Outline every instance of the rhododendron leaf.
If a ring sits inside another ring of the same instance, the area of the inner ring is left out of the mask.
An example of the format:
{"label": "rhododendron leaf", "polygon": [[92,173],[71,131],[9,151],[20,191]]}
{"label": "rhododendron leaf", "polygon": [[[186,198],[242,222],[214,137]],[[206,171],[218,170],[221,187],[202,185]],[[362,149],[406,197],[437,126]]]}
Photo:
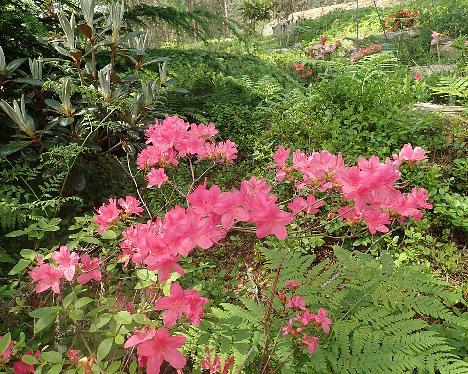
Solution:
{"label": "rhododendron leaf", "polygon": [[99,345],[97,349],[97,361],[99,362],[103,360],[109,353],[112,347],[114,340],[113,336],[102,341]]}
{"label": "rhododendron leaf", "polygon": [[27,364],[32,365],[37,364],[38,362],[38,361],[34,356],[30,355],[23,355],[20,360]]}
{"label": "rhododendron leaf", "polygon": [[118,335],[116,336],[115,336],[114,340],[116,344],[120,345],[124,344],[125,339],[124,338],[122,335]]}
{"label": "rhododendron leaf", "polygon": [[9,345],[11,341],[11,333],[9,332],[3,336],[0,340],[0,354],[2,354],[5,352]]}
{"label": "rhododendron leaf", "polygon": [[9,275],[15,275],[20,273],[24,270],[31,264],[31,260],[25,259],[20,259],[16,265],[12,268],[8,274]]}
{"label": "rhododendron leaf", "polygon": [[37,309],[30,312],[29,313],[30,316],[36,318],[44,318],[52,315],[53,316],[55,317],[61,309],[62,308],[56,307],[45,307],[43,308]]}
{"label": "rhododendron leaf", "polygon": [[79,309],[73,309],[69,314],[69,318],[75,321],[77,321],[83,319],[84,315],[84,314],[83,310]]}
{"label": "rhododendron leaf", "polygon": [[79,309],[88,304],[92,302],[93,300],[92,298],[88,297],[83,297],[79,299],[78,299],[75,304],[75,308]]}
{"label": "rhododendron leaf", "polygon": [[51,363],[58,363],[62,361],[62,356],[60,353],[53,351],[48,351],[46,352],[42,352],[40,358],[41,356],[41,359]]}
{"label": "rhododendron leaf", "polygon": [[143,314],[134,314],[133,316],[132,314],[133,321],[141,325],[148,325],[149,323],[149,319]]}
{"label": "rhododendron leaf", "polygon": [[135,374],[137,369],[137,363],[133,361],[133,363],[132,361],[129,367],[129,374]]}
{"label": "rhododendron leaf", "polygon": [[34,327],[34,333],[37,333],[48,327],[52,324],[56,317],[56,316],[52,314],[38,319],[35,324]]}
{"label": "rhododendron leaf", "polygon": [[110,229],[108,229],[102,233],[101,237],[104,239],[111,240],[117,238],[117,236],[118,236],[116,232]]}
{"label": "rhododendron leaf", "polygon": [[129,324],[133,321],[132,316],[128,311],[119,311],[114,317],[115,320],[119,323],[125,325],[125,324]]}
{"label": "rhododendron leaf", "polygon": [[48,374],[57,374],[61,373],[62,369],[62,365],[63,366],[60,362],[60,364],[58,364],[54,366],[50,369],[49,370],[47,373]]}
{"label": "rhododendron leaf", "polygon": [[108,374],[112,374],[118,370],[120,368],[121,364],[120,362],[116,361],[114,361],[107,367],[105,372]]}
{"label": "rhododendron leaf", "polygon": [[179,278],[182,276],[178,273],[174,272],[175,273],[172,273],[168,280],[165,283],[162,290],[163,290],[163,292],[164,296],[168,296],[170,294],[170,290],[171,284]]}
{"label": "rhododendron leaf", "polygon": [[32,261],[34,261],[36,256],[36,252],[30,249],[24,249],[22,250],[21,250],[20,254],[22,257]]}
{"label": "rhododendron leaf", "polygon": [[65,297],[64,298],[62,302],[63,307],[66,308],[70,305],[75,298],[75,294],[74,293],[70,293]]}
{"label": "rhododendron leaf", "polygon": [[97,318],[91,325],[89,331],[91,332],[95,332],[108,323],[112,317],[112,314],[106,313],[97,317]]}

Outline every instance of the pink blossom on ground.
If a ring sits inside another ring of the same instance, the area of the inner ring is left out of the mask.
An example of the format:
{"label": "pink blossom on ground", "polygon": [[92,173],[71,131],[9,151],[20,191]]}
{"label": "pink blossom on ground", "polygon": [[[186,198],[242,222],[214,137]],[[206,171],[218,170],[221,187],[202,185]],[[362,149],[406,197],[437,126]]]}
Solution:
{"label": "pink blossom on ground", "polygon": [[101,262],[99,258],[92,258],[87,254],[82,255],[80,260],[81,262],[81,270],[82,274],[77,278],[78,283],[85,284],[92,280],[99,282],[101,279],[101,273],[99,269]]}
{"label": "pink blossom on ground", "polygon": [[53,252],[51,256],[52,259],[58,263],[58,269],[62,271],[64,276],[67,281],[72,281],[75,274],[76,269],[79,259],[79,255],[74,252],[70,252],[67,246],[61,246],[59,251]]}
{"label": "pink blossom on ground", "polygon": [[137,199],[132,196],[126,196],[125,199],[119,198],[118,202],[121,208],[124,209],[125,213],[129,215],[135,214],[136,215],[140,215],[144,210],[141,206],[141,201]]}
{"label": "pink blossom on ground", "polygon": [[154,168],[150,170],[146,176],[148,183],[147,187],[150,188],[154,186],[156,186],[159,188],[169,180],[168,176],[165,174],[165,170],[162,168]]}

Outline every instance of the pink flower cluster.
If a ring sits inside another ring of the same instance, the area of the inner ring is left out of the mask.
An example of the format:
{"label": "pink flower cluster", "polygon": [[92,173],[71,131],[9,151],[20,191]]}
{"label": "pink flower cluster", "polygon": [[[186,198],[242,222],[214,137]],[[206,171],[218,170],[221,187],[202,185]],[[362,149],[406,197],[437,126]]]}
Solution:
{"label": "pink flower cluster", "polygon": [[146,367],[148,373],[155,374],[159,374],[163,361],[167,361],[174,369],[182,369],[186,364],[186,359],[178,349],[185,344],[186,338],[180,335],[170,335],[166,328],[162,327],[157,329],[146,329],[137,331],[125,342],[124,347],[126,349],[137,346],[138,361],[140,367]]}
{"label": "pink flower cluster", "polygon": [[212,360],[211,355],[211,350],[207,347],[205,347],[205,355],[204,359],[200,363],[201,369],[205,370],[209,370],[209,374],[221,373],[222,374],[228,374],[229,370],[233,367],[234,363],[234,357],[231,356],[222,362],[220,358],[216,353]]}
{"label": "pink flower cluster", "polygon": [[[288,323],[282,326],[283,337],[289,335],[296,339],[301,335],[300,342],[307,347],[307,350],[311,353],[319,348],[319,338],[316,336],[309,336],[311,328],[316,329],[320,327],[325,333],[329,333],[332,320],[328,317],[324,308],[320,308],[316,314],[312,313],[307,307],[304,297],[296,294],[296,289],[302,285],[298,282],[292,281],[286,283],[284,289],[278,293],[279,300],[285,307],[299,313],[294,317],[289,319]],[[287,292],[291,292],[291,296],[287,296]]]}
{"label": "pink flower cluster", "polygon": [[[292,166],[287,163],[290,154],[290,150],[280,146],[274,157],[277,181],[288,180],[296,182],[296,189],[301,190],[307,189],[313,191],[334,191],[340,193],[344,202],[351,204],[340,208],[335,216],[340,217],[351,223],[362,221],[367,225],[372,234],[389,231],[387,226],[392,218],[396,218],[401,221],[408,217],[419,219],[423,216],[420,209],[433,207],[427,202],[428,194],[423,188],[413,188],[410,193],[404,194],[395,186],[400,176],[398,169],[403,162],[414,163],[422,160],[426,157],[423,149],[419,147],[413,148],[410,144],[406,144],[398,154],[393,156],[393,161],[388,159],[384,162],[380,162],[378,156],[373,156],[368,160],[360,157],[356,166],[346,167],[341,155],[334,155],[326,151],[314,152],[310,155],[303,154],[300,150],[296,150],[292,157]],[[304,213],[316,214],[324,202],[309,194],[306,199],[297,196],[287,207],[295,214]],[[302,176],[302,180],[297,181],[295,176],[297,172]]]}
{"label": "pink flower cluster", "polygon": [[30,271],[30,275],[34,283],[36,283],[35,289],[37,293],[44,292],[50,288],[54,293],[60,293],[60,285],[63,278],[71,283],[77,271],[79,274],[76,281],[80,284],[85,284],[92,280],[99,282],[101,279],[101,273],[99,269],[101,262],[99,258],[92,258],[87,254],[80,256],[75,252],[70,252],[67,246],[61,246],[60,250],[52,253],[51,258],[55,261],[56,265],[47,264],[37,255],[38,266]]}
{"label": "pink flower cluster", "polygon": [[106,230],[108,226],[115,224],[120,218],[127,218],[132,215],[140,215],[144,209],[140,206],[141,202],[137,199],[131,196],[128,196],[124,199],[120,198],[118,202],[121,209],[117,208],[117,203],[115,199],[109,199],[108,204],[104,204],[98,208],[97,213],[98,213],[95,217],[95,221],[98,225],[98,232],[101,234]]}
{"label": "pink flower cluster", "polygon": [[368,47],[360,49],[360,50],[356,52],[351,55],[350,60],[353,63],[366,56],[382,52],[382,47],[381,45],[372,43]]}
{"label": "pink flower cluster", "polygon": [[309,56],[313,58],[321,60],[329,58],[342,44],[341,40],[336,40],[331,44],[326,44],[329,39],[329,35],[324,35],[319,42],[319,43],[312,46],[304,52]]}
{"label": "pink flower cluster", "polygon": [[194,157],[198,160],[209,160],[229,163],[235,160],[237,153],[236,144],[229,140],[216,142],[214,139],[218,132],[214,124],[191,124],[176,116],[168,117],[163,120],[149,127],[146,131],[147,142],[148,146],[140,152],[137,158],[137,164],[140,169],[153,168],[147,173],[148,187],[159,186],[169,181],[164,168],[170,165],[178,165],[180,160],[185,156]]}
{"label": "pink flower cluster", "polygon": [[305,79],[308,77],[312,76],[313,72],[312,68],[310,68],[310,67],[306,69],[306,67],[304,64],[298,63],[294,65],[295,70],[297,71],[301,71],[300,77],[303,79]]}

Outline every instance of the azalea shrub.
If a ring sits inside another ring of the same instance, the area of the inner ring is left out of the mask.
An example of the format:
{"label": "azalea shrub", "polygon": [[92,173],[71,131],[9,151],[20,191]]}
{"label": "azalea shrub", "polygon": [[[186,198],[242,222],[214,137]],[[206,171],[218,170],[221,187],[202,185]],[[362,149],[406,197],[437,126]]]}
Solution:
{"label": "azalea shrub", "polygon": [[[110,199],[98,208],[94,217],[77,217],[68,241],[50,249],[23,250],[21,260],[11,271],[18,294],[13,312],[17,315],[27,314],[32,318],[23,331],[13,328],[0,339],[1,365],[7,372],[22,373],[44,372],[53,373],[134,373],[140,370],[157,374],[171,367],[181,372],[190,368],[216,373],[240,372],[247,361],[217,354],[216,348],[208,345],[192,352],[185,346],[189,329],[200,325],[204,316],[214,305],[199,284],[190,284],[190,277],[185,277],[184,261],[197,250],[204,256],[234,233],[253,235],[258,239],[273,237],[281,241],[291,237],[320,232],[326,224],[337,223],[349,227],[355,235],[388,233],[393,225],[398,225],[407,219],[421,219],[425,209],[431,208],[426,190],[405,185],[401,180],[400,169],[422,161],[426,158],[425,150],[408,144],[391,157],[381,161],[377,156],[359,158],[357,165],[347,166],[341,155],[324,151],[307,153],[279,146],[273,157],[268,178],[248,177],[228,188],[208,182],[207,174],[214,164],[232,164],[237,156],[237,145],[229,140],[219,140],[215,124],[192,124],[176,116],[157,121],[146,130],[146,147],[137,155],[135,175],[136,195]],[[281,337],[295,342],[303,360],[313,360],[322,338],[334,327],[326,304],[316,309],[309,308],[295,279],[279,285],[276,277],[264,318],[266,335],[272,318],[279,318],[282,324]],[[278,339],[266,339],[262,355],[257,356],[257,367],[267,369]],[[160,195],[163,201],[157,208],[147,202],[150,194]],[[180,174],[190,176],[187,185],[179,184]],[[137,180],[146,180],[145,185],[138,186]],[[286,200],[279,201],[279,190]]]}

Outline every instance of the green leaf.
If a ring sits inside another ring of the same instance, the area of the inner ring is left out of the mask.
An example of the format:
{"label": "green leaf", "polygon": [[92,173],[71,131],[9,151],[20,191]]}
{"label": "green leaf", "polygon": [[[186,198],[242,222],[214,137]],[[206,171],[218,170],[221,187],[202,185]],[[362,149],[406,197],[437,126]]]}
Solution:
{"label": "green leaf", "polygon": [[75,321],[77,321],[83,319],[84,315],[84,314],[83,310],[79,309],[73,309],[69,314],[69,318]]}
{"label": "green leaf", "polygon": [[116,361],[114,362],[112,362],[106,369],[106,373],[108,374],[112,374],[118,370],[120,368],[121,364],[120,362]]}
{"label": "green leaf", "polygon": [[11,333],[9,332],[3,336],[0,340],[0,354],[2,354],[6,351],[10,344],[11,340]]}
{"label": "green leaf", "polygon": [[32,261],[34,261],[36,256],[36,252],[30,249],[24,249],[20,251],[20,254],[22,257]]}
{"label": "green leaf", "polygon": [[125,324],[129,324],[133,321],[132,316],[128,311],[119,311],[114,317],[115,320],[119,323],[125,325]]}
{"label": "green leaf", "polygon": [[41,355],[41,359],[53,364],[58,363],[62,361],[62,356],[60,353],[53,351],[49,351],[45,352],[42,352]]}
{"label": "green leaf", "polygon": [[97,349],[97,361],[99,362],[103,360],[109,353],[112,347],[114,340],[113,336],[104,340],[100,343]]}
{"label": "green leaf", "polygon": [[116,344],[120,345],[124,344],[125,339],[124,338],[122,335],[117,335],[114,340]]}
{"label": "green leaf", "polygon": [[66,308],[71,304],[75,297],[75,295],[74,293],[70,293],[65,297],[64,298],[62,302],[63,307]]}
{"label": "green leaf", "polygon": [[133,361],[132,361],[129,367],[129,374],[135,374],[137,369],[137,363]]}
{"label": "green leaf", "polygon": [[12,268],[8,274],[9,275],[15,275],[20,273],[25,269],[31,264],[31,261],[26,259],[20,259],[16,265]]}
{"label": "green leaf", "polygon": [[108,229],[102,233],[101,238],[111,240],[117,238],[117,233],[112,230]]}
{"label": "green leaf", "polygon": [[28,146],[33,142],[30,141],[12,141],[14,142],[10,142],[7,144],[0,146],[0,156],[7,156],[12,154]]}
{"label": "green leaf", "polygon": [[30,316],[34,318],[40,318],[47,317],[53,314],[54,316],[55,317],[58,313],[60,309],[61,308],[55,307],[42,307],[44,308],[37,309],[30,312],[29,313]]}
{"label": "green leaf", "polygon": [[24,235],[27,233],[25,230],[18,230],[11,232],[5,235],[7,237],[16,237]]}
{"label": "green leaf", "polygon": [[48,315],[50,316],[40,318],[37,320],[34,326],[34,332],[35,334],[50,326],[53,322],[54,321],[56,316],[54,315]]}
{"label": "green leaf", "polygon": [[60,374],[62,369],[63,364],[61,363],[59,364],[58,364],[54,366],[50,369],[49,370],[47,373],[48,374]]}
{"label": "green leaf", "polygon": [[97,318],[91,325],[89,331],[91,332],[95,332],[108,323],[112,317],[112,314],[106,313],[97,317]]}
{"label": "green leaf", "polygon": [[21,358],[22,361],[27,364],[34,365],[38,363],[38,361],[34,356],[30,355],[23,355]]}
{"label": "green leaf", "polygon": [[78,299],[75,304],[75,308],[79,309],[88,304],[92,302],[93,300],[92,298],[88,297],[83,297],[79,299]]}

